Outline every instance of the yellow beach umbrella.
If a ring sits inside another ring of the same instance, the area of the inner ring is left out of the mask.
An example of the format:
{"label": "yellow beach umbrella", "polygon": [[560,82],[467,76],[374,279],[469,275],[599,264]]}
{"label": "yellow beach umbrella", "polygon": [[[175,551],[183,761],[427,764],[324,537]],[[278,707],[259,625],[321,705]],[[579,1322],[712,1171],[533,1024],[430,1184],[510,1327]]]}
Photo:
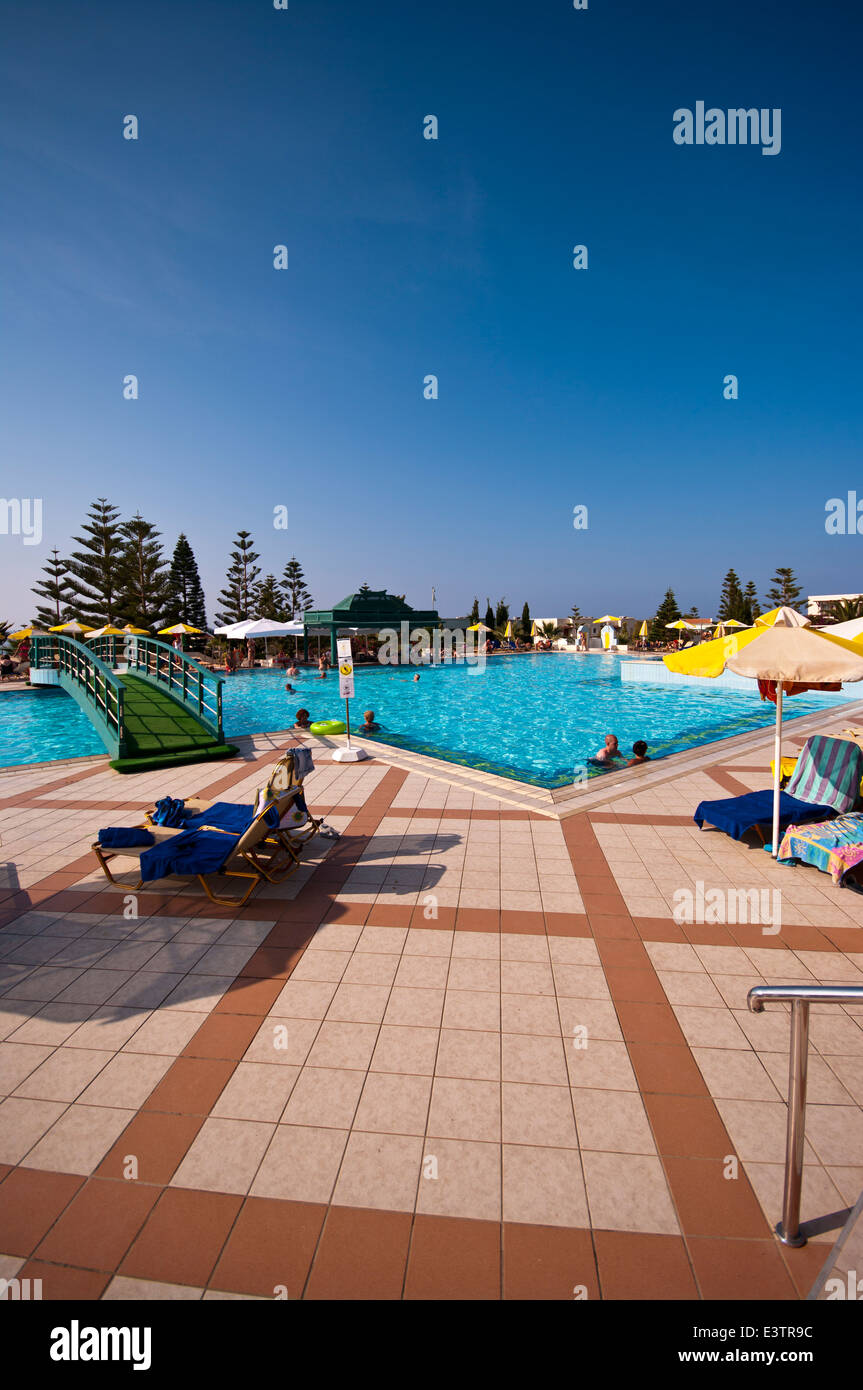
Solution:
{"label": "yellow beach umbrella", "polygon": [[493,632],[492,628],[481,622],[471,625],[466,629],[469,631],[480,631]]}
{"label": "yellow beach umbrella", "polygon": [[648,625],[647,620],[644,620],[638,632],[638,636],[645,639],[648,635]]}
{"label": "yellow beach umbrella", "polygon": [[665,663],[671,671],[714,679],[727,669],[756,680],[775,682],[776,714],[774,756],[774,786],[772,854],[777,858],[779,847],[779,822],[783,689],[784,685],[822,685],[863,680],[863,642],[852,642],[811,627],[800,614],[789,608],[781,608],[767,615],[770,624],[748,628],[738,634],[709,641],[691,649],[663,657]]}
{"label": "yellow beach umbrella", "polygon": [[34,634],[35,629],[31,627],[27,627],[8,635],[8,640],[17,641],[29,640]]}
{"label": "yellow beach umbrella", "polygon": [[88,633],[94,631],[89,626],[82,624],[75,620],[71,620],[67,622],[50,628],[49,631],[73,636]]}
{"label": "yellow beach umbrella", "polygon": [[510,639],[513,637],[512,624],[511,620],[507,622],[504,632],[504,637]]}
{"label": "yellow beach umbrella", "polygon": [[108,624],[100,628],[96,629],[88,630],[87,641],[97,638],[107,636],[125,636],[124,631],[112,625]]}
{"label": "yellow beach umbrella", "polygon": [[734,619],[727,619],[725,620],[720,620],[725,629],[734,628],[739,629],[743,629],[748,626],[744,623]]}
{"label": "yellow beach umbrella", "polygon": [[689,630],[692,628],[692,624],[681,618],[665,625],[667,629],[685,630],[683,629]]}
{"label": "yellow beach umbrella", "polygon": [[531,625],[530,635],[532,638],[536,636],[536,624],[534,620]]}
{"label": "yellow beach umbrella", "polygon": [[622,617],[611,615],[604,615],[591,620],[595,623],[608,623],[617,624],[623,621]]}
{"label": "yellow beach umbrella", "polygon": [[159,630],[159,635],[203,635],[204,630],[182,623],[178,623],[173,625]]}
{"label": "yellow beach umbrella", "polygon": [[123,633],[129,635],[143,635],[150,636],[152,635],[149,629],[143,629],[135,627],[131,624],[127,624],[122,628]]}

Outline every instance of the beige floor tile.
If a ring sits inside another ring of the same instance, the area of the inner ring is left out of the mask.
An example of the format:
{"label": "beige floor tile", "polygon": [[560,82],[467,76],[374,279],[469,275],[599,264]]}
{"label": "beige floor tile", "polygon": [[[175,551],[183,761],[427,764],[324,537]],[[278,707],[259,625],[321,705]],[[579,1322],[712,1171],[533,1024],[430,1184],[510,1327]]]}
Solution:
{"label": "beige floor tile", "polygon": [[501,995],[501,1030],[512,1035],[517,1033],[558,1037],[561,1031],[557,1001],[554,997],[533,995]]}
{"label": "beige floor tile", "polygon": [[434,1073],[438,1046],[439,1032],[437,1028],[382,1025],[369,1070],[376,1072],[403,1073],[417,1075],[430,1075]]}
{"label": "beige floor tile", "polygon": [[732,1014],[726,1007],[719,1008],[696,1006],[673,1005],[675,1016],[690,1047],[724,1048],[742,1050],[748,1050],[749,1044],[745,1035],[736,1021],[737,1015]]}
{"label": "beige floor tile", "polygon": [[[744,1162],[784,1162],[785,1156],[787,1121],[787,1108],[785,1103],[719,1098],[715,1102],[737,1153]],[[804,1145],[805,1158],[809,1161],[819,1162],[808,1137]]]}
{"label": "beige floor tile", "polygon": [[434,1080],[428,1124],[428,1133],[437,1137],[493,1142],[499,1142],[501,1131],[501,1112],[500,1087],[497,1082],[473,1079],[456,1079],[437,1076]]}
{"label": "beige floor tile", "polygon": [[11,1094],[20,1083],[40,1066],[53,1053],[50,1047],[31,1044],[0,1042],[0,1096]]}
{"label": "beige floor tile", "polygon": [[333,1204],[396,1211],[413,1211],[423,1165],[424,1141],[419,1137],[355,1131],[350,1135],[333,1197]]}
{"label": "beige floor tile", "polygon": [[273,1124],[242,1120],[209,1118],[205,1122],[171,1181],[171,1186],[230,1193],[247,1193],[275,1129]]}
{"label": "beige floor tile", "polygon": [[395,985],[392,990],[384,1017],[384,1025],[428,1027],[439,1028],[444,1007],[444,993],[443,989],[405,988]]}
{"label": "beige floor tile", "polygon": [[706,972],[658,970],[657,974],[668,999],[672,1005],[702,1008],[722,1008],[725,1002],[722,996]]}
{"label": "beige floor tile", "polygon": [[548,938],[535,934],[502,932],[500,936],[500,955],[502,960],[518,962],[529,962],[547,965],[550,960]]}
{"label": "beige floor tile", "polygon": [[445,1029],[440,1032],[440,1043],[435,1069],[436,1075],[450,1078],[498,1081],[500,1077],[501,1038],[498,1032],[485,1032],[473,1029]]}
{"label": "beige floor tile", "polygon": [[[133,972],[127,972],[114,968],[109,969],[93,968],[85,971],[58,996],[58,1002],[85,1003],[96,1005],[104,1004],[131,976]],[[152,948],[144,947],[144,950],[159,948],[154,944]],[[130,1001],[117,1000],[122,1003]]]}
{"label": "beige floor tile", "polygon": [[283,989],[271,1007],[271,1013],[281,1017],[292,1017],[319,1020],[324,1018],[336,991],[336,985],[331,982],[316,982],[291,979],[287,981]]}
{"label": "beige floor tile", "polygon": [[447,988],[452,990],[491,991],[499,996],[501,984],[501,966],[496,959],[475,958],[459,959],[454,956],[450,961]]}
{"label": "beige floor tile", "polygon": [[[757,1055],[753,1053],[724,1048],[693,1048],[693,1056],[698,1064],[709,1090],[714,1097],[738,1099],[776,1101],[781,1098],[779,1091]],[[788,1062],[786,1057],[785,1061],[786,1079]]]}
{"label": "beige floor tile", "polygon": [[588,966],[565,964],[555,964],[553,971],[556,993],[560,997],[591,999],[610,999],[610,993],[604,971],[600,965]]}
{"label": "beige floor tile", "polygon": [[418,929],[413,928],[408,931],[403,954],[407,956],[419,956],[448,957],[452,953],[454,932],[449,930],[429,928]]}
{"label": "beige floor tile", "polygon": [[548,944],[551,960],[556,965],[595,966],[601,964],[595,942],[589,937],[570,937],[548,936]]}
{"label": "beige floor tile", "polygon": [[499,1031],[500,1025],[501,1007],[500,996],[490,991],[447,990],[443,1015],[443,1028],[462,1029],[476,1029],[482,1031]]}
{"label": "beige floor tile", "polygon": [[541,962],[515,961],[501,961],[501,989],[503,993],[530,995],[553,995],[555,991],[554,981],[550,965]]}
{"label": "beige floor tile", "polygon": [[275,1123],[281,1118],[299,1072],[299,1067],[277,1066],[251,1062],[240,1062],[212,1109],[211,1114],[217,1118]]}
{"label": "beige floor tile", "polygon": [[388,989],[393,984],[401,957],[394,955],[385,955],[381,953],[364,952],[354,954],[344,973],[343,983],[347,985],[352,984],[384,986]]}
{"label": "beige floor tile", "polygon": [[66,1107],[63,1103],[9,1098],[0,1102],[0,1162],[18,1164],[46,1133],[63,1113]]}
{"label": "beige floor tile", "polygon": [[[863,1057],[856,1056],[846,1057],[831,1055],[826,1062],[830,1072],[836,1076],[846,1094],[859,1105],[863,1105]],[[809,1061],[810,1075],[809,1095],[812,1100],[828,1103],[835,1101],[842,1102],[846,1097],[835,1094],[817,1093],[817,1078],[812,1076],[813,1064],[824,1060],[810,1055]],[[769,1058],[764,1061],[773,1074]]]}
{"label": "beige floor tile", "polygon": [[507,1222],[522,1222],[539,1225],[584,1228],[590,1225],[581,1161],[577,1150],[533,1147],[525,1145],[503,1145],[503,1220]]}
{"label": "beige floor tile", "polygon": [[60,1047],[18,1086],[15,1094],[33,1099],[71,1102],[75,1100],[106,1064],[106,1053],[101,1051],[89,1051],[77,1048]]}
{"label": "beige floor tile", "polygon": [[563,1045],[561,1038],[504,1033],[501,1040],[502,1074],[503,1081],[559,1086],[569,1084]]}
{"label": "beige floor tile", "polygon": [[574,1040],[569,1040],[565,1051],[570,1083],[573,1087],[632,1092],[639,1090],[625,1043],[605,1040],[587,1038],[587,1046],[577,1047]]}
{"label": "beige floor tile", "polygon": [[318,949],[314,951],[307,950],[298,962],[291,973],[291,982],[304,981],[335,983],[340,982],[352,957],[350,952]]}
{"label": "beige floor tile", "polygon": [[251,1195],[297,1201],[326,1203],[330,1198],[348,1137],[347,1132],[334,1129],[279,1124],[252,1184]]}
{"label": "beige floor tile", "polygon": [[459,931],[454,934],[452,954],[454,960],[481,960],[496,961],[501,958],[501,937],[499,933],[466,931]]}
{"label": "beige floor tile", "polygon": [[832,1181],[841,1194],[846,1205],[850,1207],[854,1205],[863,1191],[863,1166],[831,1165],[828,1171]]}
{"label": "beige floor tile", "polygon": [[124,1276],[114,1276],[102,1297],[102,1301],[197,1301],[201,1299],[204,1291],[202,1287],[182,1285],[131,1278]]}
{"label": "beige floor tile", "polygon": [[506,1083],[502,1084],[502,1130],[504,1143],[574,1148],[578,1146],[569,1087],[546,1085]]}
{"label": "beige floor tile", "polygon": [[646,941],[645,947],[652,963],[657,971],[669,971],[673,972],[692,971],[703,973],[704,967],[696,951],[691,945],[680,943],[654,942]]}
{"label": "beige floor tile", "polygon": [[825,1056],[839,1055],[850,1056],[863,1056],[863,1031],[852,1017],[825,1008],[822,1013],[816,1009],[812,1011],[810,1021],[810,1037],[812,1045]]}
{"label": "beige floor tile", "polygon": [[47,1170],[90,1175],[99,1164],[113,1144],[135,1115],[134,1110],[91,1106],[77,1103],[68,1107],[35,1147],[26,1156],[26,1166]]}
{"label": "beige floor tile", "polygon": [[595,1039],[615,1041],[622,1041],[622,1034],[614,1006],[610,1001],[591,999],[561,998],[558,1002],[562,1034],[569,1045],[576,1029],[585,1029],[588,1041]]}
{"label": "beige floor tile", "polygon": [[395,977],[395,985],[400,988],[442,989],[446,986],[450,963],[449,958],[444,956],[429,956],[411,955],[402,957]]}
{"label": "beige floor tile", "polygon": [[601,1229],[678,1235],[679,1229],[660,1160],[650,1156],[618,1153],[583,1151],[582,1158],[592,1226]]}
{"label": "beige floor tile", "polygon": [[383,1018],[389,998],[389,987],[384,985],[358,984],[347,984],[343,982],[337,989],[327,1012],[326,1019],[330,1022],[341,1022],[379,1024]]}
{"label": "beige floor tile", "polygon": [[244,1056],[243,1061],[266,1064],[275,1064],[288,1067],[299,1067],[304,1063],[321,1027],[319,1022],[312,1020],[278,1018],[271,1016],[264,1021]]}
{"label": "beige floor tile", "polygon": [[386,954],[399,954],[403,949],[407,933],[407,928],[365,926],[362,931],[357,943],[356,950],[363,952],[368,951]]}
{"label": "beige floor tile", "polygon": [[325,1021],[321,1026],[307,1059],[309,1066],[322,1067],[367,1070],[369,1066],[378,1035],[378,1024],[335,1021]]}
{"label": "beige floor tile", "polygon": [[172,1064],[172,1057],[143,1054],[119,1053],[109,1061],[80,1095],[80,1100],[83,1104],[100,1106],[140,1108]]}
{"label": "beige floor tile", "polygon": [[166,997],[162,1005],[162,1009],[175,1009],[186,1012],[201,1014],[209,1013],[213,1011],[233,981],[233,977],[206,975],[187,975],[180,982]]}
{"label": "beige floor tile", "polygon": [[370,1072],[366,1080],[354,1122],[355,1129],[370,1132],[421,1136],[425,1133],[432,1082],[431,1077],[377,1072]]}
{"label": "beige floor tile", "polygon": [[[165,1009],[150,1015],[122,1047],[124,1052],[141,1052],[156,1055],[179,1056],[203,1023],[201,1014],[171,1009]],[[82,1029],[69,1041],[74,1046],[82,1036]],[[93,1034],[88,1034],[88,1040],[92,1040]]]}
{"label": "beige floor tile", "polygon": [[353,1070],[307,1066],[302,1070],[280,1117],[282,1122],[294,1125],[319,1127],[347,1130],[351,1128],[364,1082],[364,1072]]}
{"label": "beige floor tile", "polygon": [[[149,1011],[104,1004],[93,1011],[88,1019],[70,1034],[66,1040],[69,1046],[95,1050],[105,1050],[113,1053],[122,1048],[137,1037],[143,1025],[150,1021]],[[155,1047],[140,1049],[155,1053],[161,1049]],[[200,1019],[196,1019],[195,1026],[200,1026]]]}
{"label": "beige floor tile", "polygon": [[[815,1162],[804,1167],[800,1214],[801,1222],[807,1222],[841,1210],[845,1204],[841,1192],[827,1172]],[[773,1164],[748,1162],[745,1166],[746,1175],[759,1200],[769,1225],[773,1227],[781,1219],[784,1189],[784,1164]],[[816,1234],[808,1234],[808,1240],[829,1246],[835,1242],[838,1232],[834,1230]]]}
{"label": "beige floor tile", "polygon": [[656,1147],[640,1095],[631,1092],[576,1088],[572,1091],[578,1138],[581,1148],[599,1151],[644,1154],[655,1154]]}
{"label": "beige floor tile", "polygon": [[808,1104],[806,1112],[806,1131],[808,1140],[824,1164],[843,1165],[853,1165],[860,1161],[863,1151],[863,1111],[856,1105],[851,1106]]}
{"label": "beige floor tile", "polygon": [[308,946],[307,951],[313,951],[318,949],[349,953],[353,951],[362,933],[362,927],[333,922],[320,925]]}
{"label": "beige floor tile", "polygon": [[423,1174],[420,1178],[416,1210],[422,1213],[479,1220],[499,1221],[501,1217],[501,1162],[499,1145],[429,1136],[425,1142]]}

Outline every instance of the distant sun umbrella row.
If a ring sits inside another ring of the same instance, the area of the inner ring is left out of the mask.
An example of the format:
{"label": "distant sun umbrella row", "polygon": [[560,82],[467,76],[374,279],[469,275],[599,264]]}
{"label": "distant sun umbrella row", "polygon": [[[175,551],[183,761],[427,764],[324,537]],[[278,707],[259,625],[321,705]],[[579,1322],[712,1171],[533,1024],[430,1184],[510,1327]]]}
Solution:
{"label": "distant sun umbrella row", "polygon": [[[120,628],[108,624],[98,628],[92,628],[73,619],[65,623],[49,628],[47,631],[72,636],[86,636],[87,640],[98,637],[136,635],[153,636],[149,630],[137,628],[130,624]],[[159,630],[159,635],[203,635],[203,630],[181,623]],[[11,640],[24,640],[38,634],[38,629],[27,627],[9,635]]]}

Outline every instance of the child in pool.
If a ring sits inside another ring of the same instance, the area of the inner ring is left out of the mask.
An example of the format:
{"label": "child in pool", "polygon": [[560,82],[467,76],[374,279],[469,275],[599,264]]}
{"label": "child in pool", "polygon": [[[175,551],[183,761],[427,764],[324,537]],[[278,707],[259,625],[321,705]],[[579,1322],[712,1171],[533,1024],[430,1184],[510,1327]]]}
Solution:
{"label": "child in pool", "polygon": [[296,720],[295,727],[307,730],[310,728],[310,717],[308,709],[299,709],[296,713]]}
{"label": "child in pool", "polygon": [[627,766],[631,766],[638,765],[650,760],[647,754],[647,742],[640,740],[635,742],[632,749],[634,756],[629,761]]}

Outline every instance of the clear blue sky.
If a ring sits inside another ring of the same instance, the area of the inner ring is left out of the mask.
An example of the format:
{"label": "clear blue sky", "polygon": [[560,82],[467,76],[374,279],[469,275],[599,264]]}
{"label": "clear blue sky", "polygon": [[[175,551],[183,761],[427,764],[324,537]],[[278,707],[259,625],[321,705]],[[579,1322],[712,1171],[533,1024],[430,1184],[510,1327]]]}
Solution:
{"label": "clear blue sky", "polygon": [[[138,509],[162,529],[169,551],[182,528],[198,556],[212,620],[236,528],[252,531],[266,573],[297,553],[317,604],[329,605],[364,582],[389,589],[453,615],[487,596],[542,614],[654,611],[666,586],[711,616],[729,564],[763,593],[777,564],[794,566],[807,592],[863,590],[863,536],[826,536],[825,501],[859,487],[861,370],[860,6],[796,1],[593,0],[579,13],[565,0],[435,0],[295,0],[281,13],[266,0],[6,1],[0,68],[3,174],[2,493],[44,499],[42,547],[0,535],[0,616],[16,622],[32,615],[30,587],[53,544],[64,553],[92,498],[105,494],[128,515]],[[676,146],[671,113],[701,99],[709,106],[782,108],[782,153],[772,158],[751,147]],[[140,377],[140,400],[122,400],[125,374]],[[589,246],[589,271],[571,268],[575,243]],[[272,269],[274,244],[289,245],[289,270]],[[572,530],[574,505],[589,506],[589,531]],[[122,139],[122,117],[139,117],[139,141]],[[438,115],[440,139],[422,139],[423,116]],[[739,376],[740,400],[723,400],[725,374]],[[425,374],[439,376],[440,399],[423,400]],[[289,506],[288,533],[271,526],[277,505]]]}

